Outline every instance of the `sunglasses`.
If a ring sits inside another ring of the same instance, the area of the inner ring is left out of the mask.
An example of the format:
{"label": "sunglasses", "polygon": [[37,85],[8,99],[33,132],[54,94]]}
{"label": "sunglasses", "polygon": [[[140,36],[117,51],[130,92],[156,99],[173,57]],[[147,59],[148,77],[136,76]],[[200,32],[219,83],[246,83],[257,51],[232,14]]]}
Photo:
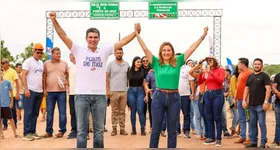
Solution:
{"label": "sunglasses", "polygon": [[37,55],[41,54],[42,56],[43,52],[37,51],[36,50],[36,54],[39,54]]}
{"label": "sunglasses", "polygon": [[144,60],[141,62],[150,62],[148,60]]}
{"label": "sunglasses", "polygon": [[4,65],[5,63],[6,62],[1,62],[1,65]]}

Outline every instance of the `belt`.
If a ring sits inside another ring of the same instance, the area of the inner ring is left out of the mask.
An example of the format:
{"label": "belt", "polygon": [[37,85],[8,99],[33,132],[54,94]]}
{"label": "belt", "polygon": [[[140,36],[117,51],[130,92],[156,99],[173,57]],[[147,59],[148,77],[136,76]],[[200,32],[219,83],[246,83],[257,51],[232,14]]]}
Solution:
{"label": "belt", "polygon": [[155,88],[158,90],[162,92],[169,93],[177,93],[178,91],[178,89],[171,90],[165,89]]}

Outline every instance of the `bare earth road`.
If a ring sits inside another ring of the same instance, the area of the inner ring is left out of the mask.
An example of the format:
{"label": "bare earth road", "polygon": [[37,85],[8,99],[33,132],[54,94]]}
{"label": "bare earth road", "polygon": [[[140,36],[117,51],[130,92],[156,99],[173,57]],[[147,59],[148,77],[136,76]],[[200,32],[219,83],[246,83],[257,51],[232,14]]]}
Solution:
{"label": "bare earth road", "polygon": [[[34,141],[24,141],[21,139],[17,139],[13,138],[13,136],[10,126],[7,131],[4,131],[5,139],[0,140],[0,148],[76,148],[76,139],[72,139],[70,140],[66,138],[69,133],[70,129],[70,119],[69,108],[67,108],[68,115],[67,122],[67,131],[64,137],[59,139],[53,138],[36,140]],[[107,123],[106,127],[109,131],[104,133],[105,148],[148,148],[150,136],[149,132],[146,136],[140,136],[140,125],[137,119],[137,129],[138,134],[133,136],[130,135],[124,136],[119,135],[119,128],[118,131],[118,135],[113,137],[110,135],[112,130],[111,125],[111,109],[112,108],[108,107],[107,112]],[[184,136],[178,137],[177,148],[215,148],[215,146],[208,146],[204,145],[202,141],[195,138],[193,134],[191,139],[182,138]],[[275,122],[274,111],[269,111],[266,116],[267,118],[268,139],[268,143],[272,142],[274,138]],[[242,148],[245,146],[238,144],[233,143],[236,138],[231,139],[223,139],[221,148]],[[45,132],[46,122],[40,122],[40,117],[39,115],[37,127],[37,133],[42,136]],[[59,128],[58,127],[58,112],[56,107],[54,122],[54,130],[57,134]],[[131,133],[131,128],[129,114],[130,112],[127,111],[126,120],[126,128],[127,132]],[[160,137],[160,141],[159,148],[166,148],[167,139],[166,137]],[[93,134],[90,134],[91,139],[88,142],[88,148],[93,148]],[[18,125],[18,131],[17,129],[18,134],[22,135],[23,131],[23,125],[22,123]],[[228,112],[228,128],[231,124],[231,119]],[[149,127],[149,122],[147,119],[147,127]],[[260,131],[259,134],[260,137]]]}

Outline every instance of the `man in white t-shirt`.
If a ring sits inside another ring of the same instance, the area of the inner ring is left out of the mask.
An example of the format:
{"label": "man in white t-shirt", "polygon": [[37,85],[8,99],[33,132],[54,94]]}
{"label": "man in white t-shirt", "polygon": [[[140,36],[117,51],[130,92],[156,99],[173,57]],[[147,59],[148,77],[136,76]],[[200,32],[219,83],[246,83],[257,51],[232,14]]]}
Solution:
{"label": "man in white t-shirt", "polygon": [[[179,92],[181,99],[181,108],[184,116],[183,123],[183,127],[184,137],[187,138],[191,138],[190,135],[190,121],[191,101],[194,97],[194,79],[189,73],[189,72],[191,68],[186,64],[182,66],[180,70],[179,87]],[[181,131],[180,120],[178,118],[177,123],[177,125]],[[176,131],[179,132],[181,132],[180,131]]]}
{"label": "man in white t-shirt", "polygon": [[105,113],[107,105],[106,96],[106,68],[107,60],[110,55],[114,53],[114,51],[119,49],[133,40],[136,36],[136,32],[140,33],[141,29],[136,26],[135,31],[114,44],[112,44],[101,47],[98,45],[100,38],[100,34],[99,30],[95,28],[91,28],[86,31],[86,36],[87,46],[80,46],[76,44],[68,37],[64,31],[60,26],[56,19],[56,14],[52,11],[49,16],[58,35],[68,48],[75,57],[76,59],[77,72],[76,76],[76,94],[75,105],[77,121],[77,148],[86,148],[87,146],[88,117],[90,111],[92,112],[94,131],[94,140],[93,148],[104,148],[104,127]]}
{"label": "man in white t-shirt", "polygon": [[34,44],[33,52],[33,56],[25,60],[23,64],[23,71],[22,76],[24,89],[26,98],[24,102],[24,135],[23,140],[30,141],[36,139],[40,139],[40,138],[36,133],[36,129],[37,119],[39,115],[39,112],[43,95],[43,88],[42,83],[43,83],[42,79],[43,73],[43,62],[40,60],[42,56],[44,47],[39,43],[35,43],[37,44]]}

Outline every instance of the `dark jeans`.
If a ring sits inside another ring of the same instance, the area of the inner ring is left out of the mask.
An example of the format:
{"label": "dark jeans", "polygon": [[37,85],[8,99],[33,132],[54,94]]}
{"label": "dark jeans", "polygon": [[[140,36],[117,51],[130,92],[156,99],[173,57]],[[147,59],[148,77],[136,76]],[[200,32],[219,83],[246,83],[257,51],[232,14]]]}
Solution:
{"label": "dark jeans", "polygon": [[25,99],[24,104],[24,136],[28,134],[32,134],[36,133],[36,131],[37,119],[39,115],[39,112],[43,96],[43,93],[41,93],[35,92],[30,90],[30,97]]}
{"label": "dark jeans", "polygon": [[[17,103],[15,102],[17,101],[14,96],[13,100],[13,104],[14,104],[12,109],[11,110],[12,115],[16,128],[17,126],[17,118],[16,107]],[[7,119],[3,119],[3,122],[4,128],[8,128],[8,120]]]}
{"label": "dark jeans", "polygon": [[276,104],[274,105],[275,119],[276,123],[275,128],[275,135],[274,142],[275,142],[279,143],[280,141],[280,104]]}
{"label": "dark jeans", "polygon": [[138,112],[141,128],[141,129],[145,129],[146,123],[145,107],[145,103],[144,99],[145,95],[143,86],[138,86],[140,87],[130,87],[128,90],[128,101],[131,112],[130,120],[131,118],[131,124],[132,128],[135,128],[136,126],[136,112]]}
{"label": "dark jeans", "polygon": [[95,148],[104,148],[104,123],[105,115],[107,104],[106,96],[104,95],[76,95],[75,100],[75,106],[77,121],[77,129],[78,133],[77,134],[77,148],[86,148],[87,146],[87,139],[89,124],[89,113],[91,110],[94,131],[93,146]]}
{"label": "dark jeans", "polygon": [[150,139],[150,143],[149,147],[152,148],[158,148],[159,138],[160,134],[162,130],[162,124],[165,113],[166,113],[167,118],[167,122],[168,142],[167,147],[170,148],[176,148],[177,144],[176,125],[176,123],[180,109],[180,97],[179,93],[176,92],[172,93],[167,93],[156,90],[153,95],[152,108],[152,116],[153,122],[152,131]]}
{"label": "dark jeans", "polygon": [[53,125],[54,111],[57,101],[59,113],[59,125],[60,129],[59,132],[64,134],[66,131],[66,125],[67,121],[66,112],[66,92],[48,92],[47,99],[46,97],[47,111],[47,121],[46,132],[50,134],[54,133],[53,132]]}
{"label": "dark jeans", "polygon": [[167,121],[167,117],[165,112],[162,124],[162,131],[166,131]]}
{"label": "dark jeans", "polygon": [[[222,130],[222,123],[221,121],[222,111],[224,103],[224,97],[223,93],[221,89],[217,89],[219,90],[207,90],[205,93],[204,99],[205,101],[205,105],[207,124],[208,122],[209,137],[210,139],[214,139],[221,140]],[[215,130],[215,126],[214,121],[216,124],[216,132]],[[216,134],[216,139],[215,136],[215,132]]]}
{"label": "dark jeans", "polygon": [[151,109],[152,99],[150,93],[148,97],[149,99],[148,104],[149,118],[150,124],[150,128],[152,128],[152,115],[151,111],[152,113]]}
{"label": "dark jeans", "polygon": [[267,136],[266,119],[266,110],[265,112],[262,108],[262,105],[258,105],[260,106],[249,106],[250,116],[250,120],[249,120],[251,128],[251,137],[252,143],[256,143],[257,145],[258,137],[258,121],[259,123],[259,124],[261,132],[261,145],[264,146],[266,145],[267,141]]}
{"label": "dark jeans", "polygon": [[201,117],[202,116],[204,124],[205,132],[204,137],[209,138],[209,133],[208,124],[206,116],[205,104],[200,102],[203,100],[204,102],[203,97],[204,99],[204,95],[200,94],[199,95],[198,106]]}
{"label": "dark jeans", "polygon": [[[190,131],[190,121],[191,121],[190,117],[191,107],[191,103],[190,96],[182,96],[180,97],[181,99],[181,106],[180,106],[184,116],[183,121],[183,129],[184,133]],[[180,113],[179,113],[176,125],[177,127],[177,132],[180,133],[181,133],[181,129],[180,118]]]}
{"label": "dark jeans", "polygon": [[71,119],[71,132],[76,133],[77,133],[77,123],[75,109],[75,95],[69,95],[69,104]]}

